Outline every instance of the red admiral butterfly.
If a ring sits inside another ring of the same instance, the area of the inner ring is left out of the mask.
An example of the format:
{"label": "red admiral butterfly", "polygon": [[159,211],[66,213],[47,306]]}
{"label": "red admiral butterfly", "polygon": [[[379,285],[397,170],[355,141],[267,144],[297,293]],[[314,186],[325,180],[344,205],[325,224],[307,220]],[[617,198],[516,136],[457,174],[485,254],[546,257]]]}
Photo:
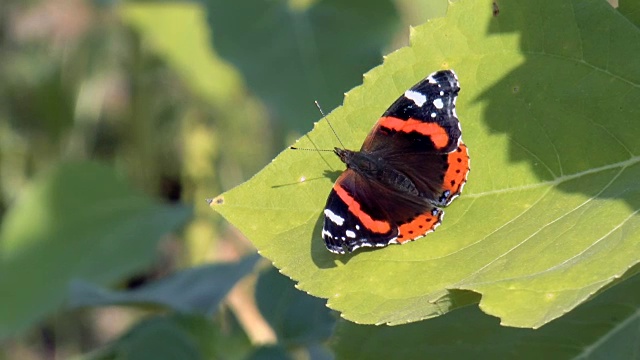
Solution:
{"label": "red admiral butterfly", "polygon": [[381,247],[397,243],[401,244],[421,237],[434,230],[440,223],[444,213],[440,207],[446,206],[461,192],[469,171],[469,158],[466,146],[462,143],[460,125],[455,110],[455,102],[460,89],[456,74],[451,70],[443,70],[432,74],[408,90],[389,107],[368,135],[359,152],[335,147],[334,153],[346,164],[347,168],[336,181],[326,203],[322,237],[329,251],[340,254],[353,251],[361,247]]}

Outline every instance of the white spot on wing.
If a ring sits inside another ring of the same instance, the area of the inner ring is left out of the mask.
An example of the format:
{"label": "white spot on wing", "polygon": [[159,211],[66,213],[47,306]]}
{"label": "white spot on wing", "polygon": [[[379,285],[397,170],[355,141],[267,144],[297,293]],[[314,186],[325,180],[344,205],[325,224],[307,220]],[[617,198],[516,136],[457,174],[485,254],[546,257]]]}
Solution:
{"label": "white spot on wing", "polygon": [[325,209],[324,212],[325,216],[331,220],[332,222],[339,226],[342,226],[344,222],[344,218],[341,217],[332,212],[330,209]]}
{"label": "white spot on wing", "polygon": [[433,100],[433,105],[438,109],[442,109],[444,105],[444,104],[441,98],[436,98],[438,99]]}
{"label": "white spot on wing", "polygon": [[350,238],[355,238],[356,236],[355,232],[351,231],[352,230],[347,230],[346,232],[346,236]]}
{"label": "white spot on wing", "polygon": [[418,92],[410,90],[407,90],[404,95],[407,98],[413,101],[418,107],[422,107],[427,100],[426,96]]}

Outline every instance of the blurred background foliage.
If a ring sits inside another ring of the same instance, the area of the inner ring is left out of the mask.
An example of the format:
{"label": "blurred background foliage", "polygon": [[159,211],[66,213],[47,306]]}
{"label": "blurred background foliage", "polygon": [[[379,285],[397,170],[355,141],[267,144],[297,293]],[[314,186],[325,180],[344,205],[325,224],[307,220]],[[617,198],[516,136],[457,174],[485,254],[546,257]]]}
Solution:
{"label": "blurred background foliage", "polygon": [[318,99],[327,112],[342,102],[342,94],[360,83],[362,74],[382,61],[382,55],[407,44],[409,27],[445,13],[447,1],[374,0],[297,0],[251,1],[203,0],[199,2],[87,0],[3,0],[0,4],[0,284],[0,357],[25,359],[82,357],[91,358],[332,358],[326,344],[337,318],[321,301],[294,289],[293,283],[255,256],[252,245],[215,215],[204,201],[248,179],[294,139],[309,130],[320,117],[312,102]]}

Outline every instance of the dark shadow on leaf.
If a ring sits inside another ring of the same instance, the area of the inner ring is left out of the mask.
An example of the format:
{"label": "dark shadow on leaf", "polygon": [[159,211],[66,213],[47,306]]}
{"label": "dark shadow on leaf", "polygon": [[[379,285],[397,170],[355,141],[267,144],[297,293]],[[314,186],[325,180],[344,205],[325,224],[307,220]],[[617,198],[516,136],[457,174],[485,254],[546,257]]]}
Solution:
{"label": "dark shadow on leaf", "polygon": [[[271,188],[279,188],[283,187],[299,185],[303,182],[307,182],[321,180],[328,178],[333,182],[335,182],[339,176],[343,171],[339,170],[332,171],[330,170],[325,170],[322,177],[317,177],[306,179],[303,181],[299,181],[287,183],[272,185]],[[327,195],[328,197],[328,192]]]}
{"label": "dark shadow on leaf", "polygon": [[328,178],[333,182],[335,182],[340,175],[342,174],[343,170],[325,170],[323,174],[326,178]]}
{"label": "dark shadow on leaf", "polygon": [[324,219],[324,215],[321,213],[315,225],[311,242],[311,257],[316,266],[321,269],[328,269],[336,267],[338,262],[346,265],[351,258],[359,253],[359,252],[343,254],[335,254],[327,250],[321,235]]}
{"label": "dark shadow on leaf", "polygon": [[369,247],[362,247],[351,253],[339,254],[335,254],[328,251],[321,236],[324,218],[324,214],[321,214],[316,222],[313,233],[313,236],[311,242],[311,257],[314,262],[319,268],[324,269],[333,268],[337,266],[337,261],[345,265],[354,257],[361,253],[364,253],[374,251],[379,251],[383,248]]}
{"label": "dark shadow on leaf", "polygon": [[[611,46],[606,49],[596,50],[599,38],[590,32],[589,28],[608,28],[612,38],[618,37],[612,32],[621,30],[620,16],[606,3],[591,2],[587,5],[571,8],[564,2],[556,2],[550,6],[540,7],[536,3],[518,4],[519,8],[501,7],[501,15],[493,19],[488,30],[490,35],[520,32],[521,50],[526,57],[525,62],[485,91],[477,100],[487,102],[484,118],[492,133],[507,134],[509,147],[509,160],[514,163],[527,162],[541,182],[557,182],[556,187],[568,193],[582,193],[592,198],[613,198],[625,200],[634,210],[640,209],[640,184],[635,180],[640,172],[638,139],[640,135],[639,109],[640,95],[637,84],[640,72],[637,66],[609,59],[624,59],[640,51],[640,46]],[[477,77],[481,83],[484,71],[490,72],[494,70],[480,68]],[[576,23],[570,26],[556,19],[567,18]],[[553,35],[552,40],[540,34],[540,30]],[[640,38],[636,30],[633,39]],[[630,23],[627,30],[634,32]],[[596,24],[589,23],[596,19]]]}

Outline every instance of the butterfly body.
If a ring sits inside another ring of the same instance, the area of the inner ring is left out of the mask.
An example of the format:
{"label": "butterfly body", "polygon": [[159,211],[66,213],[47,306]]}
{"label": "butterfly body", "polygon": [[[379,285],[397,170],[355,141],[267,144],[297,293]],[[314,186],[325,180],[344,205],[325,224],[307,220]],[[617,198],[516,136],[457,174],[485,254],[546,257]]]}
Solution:
{"label": "butterfly body", "polygon": [[419,192],[415,184],[405,175],[386,163],[383,157],[376,157],[376,155],[365,151],[353,151],[339,148],[335,148],[334,151],[342,161],[346,164],[347,168],[357,173],[370,181],[375,181],[384,186],[404,194],[418,196]]}
{"label": "butterfly body", "polygon": [[333,151],[348,167],[336,181],[326,203],[322,236],[329,251],[340,254],[353,251],[361,247],[382,247],[396,243],[402,243],[419,238],[432,231],[440,224],[444,212],[440,207],[446,206],[460,194],[469,170],[469,158],[466,146],[462,143],[460,126],[455,110],[455,102],[460,88],[455,73],[449,69],[432,74],[407,91],[391,105],[378,121],[365,140],[359,151],[337,148]]}

